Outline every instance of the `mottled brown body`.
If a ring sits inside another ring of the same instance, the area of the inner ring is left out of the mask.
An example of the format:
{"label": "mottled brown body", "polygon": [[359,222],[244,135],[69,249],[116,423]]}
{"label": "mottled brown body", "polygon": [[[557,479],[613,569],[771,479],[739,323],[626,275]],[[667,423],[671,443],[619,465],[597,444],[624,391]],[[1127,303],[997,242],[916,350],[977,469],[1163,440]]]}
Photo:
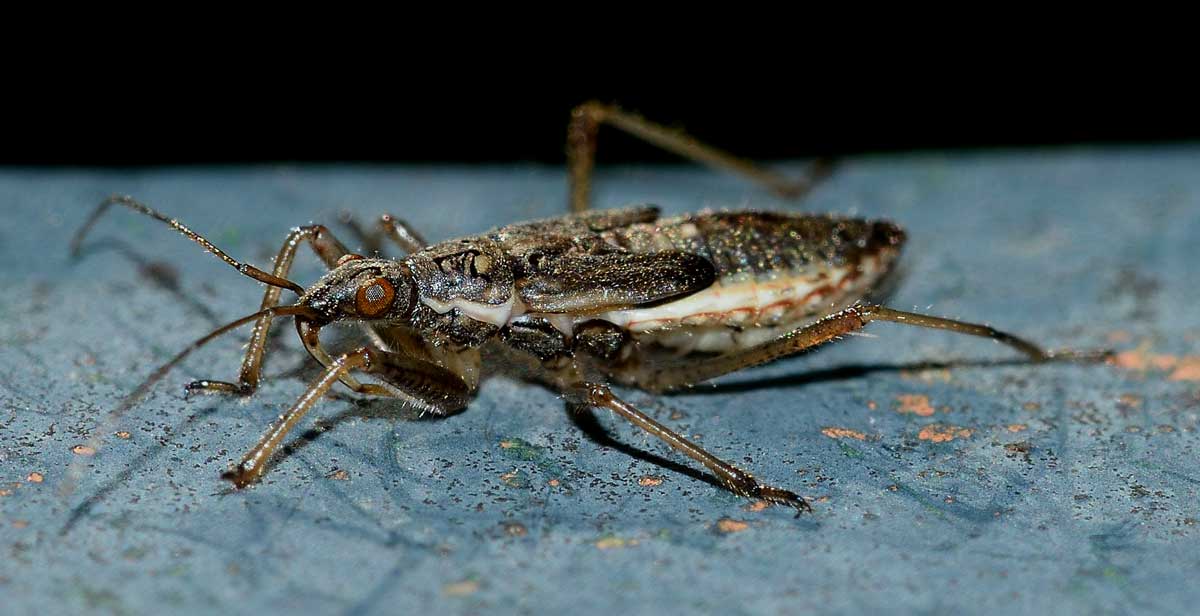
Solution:
{"label": "mottled brown body", "polygon": [[816,215],[751,212],[712,212],[668,218],[604,232],[606,241],[630,251],[677,250],[704,257],[713,264],[716,275],[713,285],[690,296],[655,308],[620,311],[603,316],[618,325],[632,330],[638,339],[681,351],[720,352],[749,347],[865,298],[889,273],[904,243],[904,231],[889,222]]}
{"label": "mottled brown body", "polygon": [[[655,207],[599,212],[510,226],[480,236],[505,251],[514,271],[517,300],[507,306],[506,326],[499,333],[509,345],[532,354],[573,378],[590,368],[626,384],[662,390],[645,365],[665,357],[684,358],[696,354],[718,354],[752,347],[858,302],[888,274],[903,245],[904,232],[892,223],[816,215],[757,212],[708,212],[660,219]],[[604,280],[594,267],[574,271],[555,262],[605,254],[615,263],[614,255],[675,255],[698,257],[707,263],[693,263],[692,269],[712,269],[700,283],[682,279],[681,271],[662,271],[625,263],[647,280]],[[625,298],[624,305],[612,303],[613,294],[634,289],[654,289],[662,296]],[[542,299],[549,271],[560,305],[546,306]]]}
{"label": "mottled brown body", "polygon": [[783,276],[821,277],[833,268],[855,267],[865,259],[899,247],[904,241],[904,232],[893,223],[815,214],[754,211],[712,211],[634,223],[600,232],[606,242],[620,249],[633,252],[680,251],[704,257],[714,265],[719,282],[736,281],[747,276],[770,280]]}

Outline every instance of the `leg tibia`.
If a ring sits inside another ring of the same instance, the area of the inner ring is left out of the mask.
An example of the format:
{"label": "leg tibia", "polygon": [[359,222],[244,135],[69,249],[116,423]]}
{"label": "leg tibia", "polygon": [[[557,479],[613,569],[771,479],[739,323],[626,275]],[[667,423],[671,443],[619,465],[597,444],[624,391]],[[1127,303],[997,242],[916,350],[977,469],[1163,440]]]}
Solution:
{"label": "leg tibia", "polygon": [[789,491],[761,484],[750,474],[720,459],[646,415],[614,394],[605,384],[585,383],[566,393],[568,400],[575,403],[611,410],[639,428],[660,439],[675,450],[702,464],[714,474],[727,489],[741,496],[762,499],[771,503],[788,505],[800,511],[811,511],[809,504],[801,497]]}
{"label": "leg tibia", "polygon": [[572,212],[581,212],[589,209],[592,174],[594,170],[598,129],[601,124],[607,124],[663,149],[695,161],[740,175],[783,197],[800,198],[829,173],[831,166],[829,161],[817,161],[803,177],[793,180],[773,172],[763,167],[719,149],[700,142],[684,133],[652,122],[636,114],[627,112],[615,106],[592,101],[581,105],[572,112],[568,131],[567,144],[570,190],[570,208]]}

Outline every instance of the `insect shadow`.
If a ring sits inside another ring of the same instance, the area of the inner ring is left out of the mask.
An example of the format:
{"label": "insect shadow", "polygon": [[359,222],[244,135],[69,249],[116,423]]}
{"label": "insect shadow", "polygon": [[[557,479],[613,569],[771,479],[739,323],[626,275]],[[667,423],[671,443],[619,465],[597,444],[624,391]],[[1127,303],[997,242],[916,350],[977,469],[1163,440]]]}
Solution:
{"label": "insect shadow", "polygon": [[213,310],[187,291],[182,284],[178,269],[164,261],[147,258],[133,248],[130,243],[114,238],[103,238],[89,244],[86,248],[81,250],[80,256],[89,256],[96,253],[109,252],[118,254],[134,265],[140,277],[160,289],[167,291],[179,303],[214,327],[218,326],[222,323]]}
{"label": "insect shadow", "polygon": [[[972,359],[933,361],[919,361],[907,363],[887,363],[849,364],[757,379],[714,383],[707,386],[699,386],[681,393],[692,395],[714,395],[739,393],[763,389],[802,387],[808,385],[829,382],[838,382],[859,379],[875,374],[914,372],[934,370],[949,370],[965,368],[994,368],[1010,366],[1023,366],[1037,363],[1027,359],[1017,358],[976,360]],[[668,392],[664,395],[670,396],[673,392]]]}
{"label": "insect shadow", "polygon": [[[155,441],[150,447],[144,448],[135,455],[134,459],[124,464],[119,472],[86,497],[77,505],[71,508],[66,520],[59,532],[59,536],[65,536],[84,518],[94,511],[95,507],[104,501],[120,487],[128,483],[136,473],[146,468],[150,463],[167,454],[171,450]],[[172,433],[184,433],[190,428],[198,425],[216,412],[220,405],[214,404],[200,409],[189,415],[187,419],[172,428]]]}
{"label": "insect shadow", "polygon": [[[726,395],[765,389],[793,388],[830,382],[839,382],[865,378],[874,374],[969,368],[990,368],[1027,365],[1033,362],[1022,358],[1002,359],[927,361],[887,364],[849,364],[753,380],[715,383],[710,386],[662,394],[668,398],[677,395]],[[339,392],[332,392],[326,397],[351,405],[341,411],[316,421],[313,426],[281,448],[280,454],[269,463],[268,468],[273,467],[347,421],[378,419],[437,422],[447,417],[439,415],[427,414],[387,399],[359,398]],[[618,440],[588,407],[567,408],[568,419],[594,444],[612,449],[646,463],[720,488],[724,487],[715,476]],[[308,362],[301,361],[295,368],[275,378],[294,378],[304,381],[320,371]]]}

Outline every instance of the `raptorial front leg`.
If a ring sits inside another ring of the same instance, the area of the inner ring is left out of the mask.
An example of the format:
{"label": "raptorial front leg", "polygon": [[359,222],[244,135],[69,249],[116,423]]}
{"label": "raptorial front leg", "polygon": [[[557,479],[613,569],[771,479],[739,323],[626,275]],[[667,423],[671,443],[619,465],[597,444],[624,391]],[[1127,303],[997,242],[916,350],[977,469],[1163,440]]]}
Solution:
{"label": "raptorial front leg", "polygon": [[694,384],[810,349],[862,328],[872,321],[886,321],[989,338],[1018,350],[1034,362],[1061,361],[1101,361],[1111,356],[1111,351],[1046,350],[1024,339],[988,326],[898,310],[876,305],[856,305],[760,345],[741,351],[699,360],[691,360],[644,367],[635,378],[643,387],[653,390],[668,390]]}
{"label": "raptorial front leg", "polygon": [[663,425],[615,395],[607,385],[595,383],[585,383],[565,392],[568,401],[577,404],[607,409],[616,413],[639,428],[660,439],[673,449],[695,460],[714,473],[723,485],[732,492],[744,497],[761,499],[770,503],[790,506],[801,512],[810,512],[811,508],[806,500],[790,491],[765,485],[757,480],[753,475],[726,462],[709,453],[699,446]]}
{"label": "raptorial front leg", "polygon": [[[265,314],[255,322],[236,383],[212,380],[200,380],[192,382],[185,386],[185,396],[197,393],[220,393],[240,395],[249,395],[255,391],[259,382],[265,347],[273,317]],[[336,239],[328,229],[321,225],[312,225],[294,229],[287,237],[275,260],[274,275],[281,278],[286,277],[293,263],[298,245],[307,241],[321,260],[330,268],[335,267],[340,259],[350,253],[342,243]],[[259,310],[264,310],[278,305],[282,289],[275,287],[267,287]]]}
{"label": "raptorial front leg", "polygon": [[444,415],[466,407],[472,391],[462,377],[439,366],[412,358],[367,347],[362,347],[332,360],[324,372],[288,410],[278,416],[259,440],[243,457],[239,463],[221,476],[241,489],[261,478],[267,463],[288,434],[310,409],[336,383],[354,370],[365,372],[385,382],[387,386],[371,383],[360,384],[353,389],[358,393],[399,399],[426,412]]}
{"label": "raptorial front leg", "polygon": [[775,193],[786,198],[799,198],[808,192],[832,170],[830,160],[820,160],[813,164],[802,177],[794,179],[783,176],[754,163],[700,142],[680,131],[670,129],[612,105],[592,101],[583,104],[573,110],[568,128],[567,147],[570,189],[569,203],[571,212],[582,212],[590,207],[591,180],[595,164],[597,134],[601,124],[610,125],[656,146],[694,161],[741,175]]}

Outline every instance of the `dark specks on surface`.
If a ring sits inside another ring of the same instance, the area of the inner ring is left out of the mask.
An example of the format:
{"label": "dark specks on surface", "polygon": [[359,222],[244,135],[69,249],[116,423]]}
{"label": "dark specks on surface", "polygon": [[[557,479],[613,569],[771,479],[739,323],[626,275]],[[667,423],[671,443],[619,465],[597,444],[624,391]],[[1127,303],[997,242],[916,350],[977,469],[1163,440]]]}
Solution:
{"label": "dark specks on surface", "polygon": [[[561,169],[277,168],[38,174],[0,171],[0,201],[16,227],[2,230],[0,328],[0,581],[5,614],[35,614],[51,599],[70,612],[389,613],[837,612],[1186,613],[1200,598],[1193,575],[1200,566],[1200,310],[1200,273],[1193,256],[1200,232],[1200,149],[1182,149],[879,158],[848,162],[802,206],[807,210],[892,219],[906,230],[905,279],[891,300],[897,307],[989,322],[1054,346],[1114,346],[1120,353],[1111,366],[1026,366],[994,344],[883,324],[829,349],[731,377],[718,385],[663,397],[629,393],[650,413],[730,461],[750,460],[757,475],[810,498],[815,512],[804,516],[732,496],[684,461],[606,413],[568,415],[556,395],[509,378],[491,379],[464,413],[436,420],[342,392],[322,402],[262,483],[242,491],[225,490],[218,475],[315,376],[305,353],[286,335],[271,343],[262,390],[248,399],[181,398],[180,385],[194,378],[233,378],[247,332],[222,339],[188,361],[120,422],[95,452],[78,451],[108,411],[159,363],[209,329],[209,314],[222,321],[254,311],[263,290],[149,221],[113,215],[97,228],[93,239],[125,242],[144,262],[100,244],[77,264],[67,260],[64,230],[44,222],[39,203],[82,214],[110,192],[130,192],[206,233],[231,253],[266,266],[289,228],[312,221],[334,223],[347,207],[365,224],[384,211],[404,217],[432,240],[559,213],[565,188]],[[606,207],[655,201],[670,215],[710,207],[800,208],[703,169],[608,170],[597,180],[597,198]],[[82,458],[85,472],[77,492],[65,502],[58,494],[67,465]],[[320,274],[316,259],[303,252],[293,278],[308,283]]]}

